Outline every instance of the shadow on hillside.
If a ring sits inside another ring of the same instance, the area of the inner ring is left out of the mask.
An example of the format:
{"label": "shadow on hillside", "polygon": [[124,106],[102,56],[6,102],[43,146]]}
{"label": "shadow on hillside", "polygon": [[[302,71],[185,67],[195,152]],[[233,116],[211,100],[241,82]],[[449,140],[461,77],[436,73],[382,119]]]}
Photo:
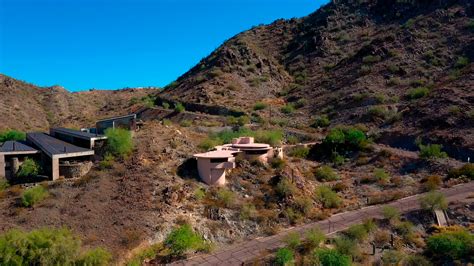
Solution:
{"label": "shadow on hillside", "polygon": [[190,158],[186,160],[177,168],[177,175],[180,177],[184,179],[190,179],[199,180],[199,176],[197,168],[197,163],[196,159],[192,158]]}

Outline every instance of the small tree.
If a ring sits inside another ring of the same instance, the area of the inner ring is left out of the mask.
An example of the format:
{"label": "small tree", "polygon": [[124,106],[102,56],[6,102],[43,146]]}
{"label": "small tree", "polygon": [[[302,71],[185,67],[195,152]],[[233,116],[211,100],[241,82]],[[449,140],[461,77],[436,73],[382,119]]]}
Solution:
{"label": "small tree", "polygon": [[427,240],[427,249],[429,253],[436,257],[444,259],[448,258],[453,260],[458,259],[467,258],[469,254],[473,252],[474,248],[474,235],[463,229],[462,230],[448,231],[430,236]]}
{"label": "small tree", "polygon": [[184,224],[178,228],[174,229],[166,238],[164,242],[165,246],[170,250],[171,255],[178,256],[182,255],[189,250],[195,250],[200,248],[203,246],[204,242],[201,236],[195,233],[189,224]]}
{"label": "small tree", "polygon": [[291,233],[288,233],[284,239],[284,240],[288,247],[289,248],[293,250],[296,250],[301,243],[300,235],[298,233],[294,232],[289,232]]}
{"label": "small tree", "polygon": [[115,156],[123,158],[129,156],[132,152],[134,147],[131,133],[129,130],[118,128],[109,128],[104,132],[107,137],[107,149],[109,153]]}
{"label": "small tree", "polygon": [[437,209],[442,210],[446,209],[448,206],[445,196],[440,192],[436,191],[431,191],[420,197],[419,200],[421,207],[424,209],[432,211]]}
{"label": "small tree", "polygon": [[294,260],[294,255],[293,251],[287,248],[280,248],[277,252],[275,257],[275,261],[276,265],[279,265],[283,266],[291,264]]}
{"label": "small tree", "polygon": [[306,236],[306,243],[310,249],[313,249],[317,247],[323,242],[325,241],[326,237],[324,233],[318,228],[317,227],[307,231]]}
{"label": "small tree", "polygon": [[8,130],[6,131],[0,132],[0,143],[1,143],[12,140],[25,140],[26,138],[26,133],[22,132],[23,131],[12,130]]}
{"label": "small tree", "polygon": [[438,158],[444,158],[448,157],[447,153],[442,151],[442,145],[434,144],[430,144],[424,145],[420,143],[418,146],[419,146],[420,152],[420,157],[425,159]]}
{"label": "small tree", "polygon": [[342,199],[338,196],[336,192],[333,191],[330,187],[326,186],[319,186],[316,190],[316,196],[321,203],[322,203],[325,208],[334,208],[339,207],[342,203]]}

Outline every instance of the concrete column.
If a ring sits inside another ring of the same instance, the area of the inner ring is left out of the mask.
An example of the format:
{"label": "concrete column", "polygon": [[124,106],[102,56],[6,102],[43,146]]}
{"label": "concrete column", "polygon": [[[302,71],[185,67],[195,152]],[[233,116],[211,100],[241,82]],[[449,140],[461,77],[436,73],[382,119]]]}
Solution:
{"label": "concrete column", "polygon": [[0,156],[0,178],[6,178],[5,167],[6,167],[5,162],[5,157],[2,153]]}
{"label": "concrete column", "polygon": [[52,158],[51,173],[52,179],[53,181],[59,179],[60,175],[59,170],[59,159],[57,158]]}
{"label": "concrete column", "polygon": [[16,177],[16,175],[18,172],[20,168],[20,163],[18,158],[17,157],[13,157],[12,159],[11,157],[11,176]]}

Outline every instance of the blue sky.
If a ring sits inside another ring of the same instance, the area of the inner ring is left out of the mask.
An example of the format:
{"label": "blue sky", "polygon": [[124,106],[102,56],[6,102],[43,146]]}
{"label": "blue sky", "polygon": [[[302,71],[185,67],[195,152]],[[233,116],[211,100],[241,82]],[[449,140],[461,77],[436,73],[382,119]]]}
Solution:
{"label": "blue sky", "polygon": [[60,85],[71,91],[85,90],[93,88],[102,89],[115,89],[127,87],[164,86],[185,72],[229,38],[260,23],[268,24],[279,18],[301,17],[310,14],[328,0],[317,0],[111,0],[0,0],[0,73],[4,74],[42,86]]}

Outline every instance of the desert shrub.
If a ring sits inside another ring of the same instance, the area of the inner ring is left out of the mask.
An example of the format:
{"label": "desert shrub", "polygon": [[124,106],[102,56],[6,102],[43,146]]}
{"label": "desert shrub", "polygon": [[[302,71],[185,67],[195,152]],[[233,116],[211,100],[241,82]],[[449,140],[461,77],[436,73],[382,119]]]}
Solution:
{"label": "desert shrub", "polygon": [[374,177],[377,181],[382,182],[388,182],[390,178],[389,174],[382,168],[375,168],[373,172]]}
{"label": "desert shrub", "polygon": [[325,233],[321,231],[321,229],[317,227],[316,227],[307,231],[306,234],[305,244],[310,248],[308,249],[313,249],[317,247],[322,243],[325,241],[326,237]]}
{"label": "desert shrub", "polygon": [[21,141],[26,139],[26,133],[21,131],[13,130],[8,130],[6,131],[0,132],[0,143],[6,142],[7,141],[14,140]]}
{"label": "desert shrub", "polygon": [[397,233],[398,234],[405,238],[413,234],[414,229],[414,225],[410,222],[409,221],[405,221],[403,222],[399,222],[394,225],[394,229]]}
{"label": "desert shrub", "polygon": [[420,255],[408,255],[403,261],[403,266],[431,266],[432,264],[424,257]]}
{"label": "desert shrub", "polygon": [[331,155],[331,161],[335,166],[339,166],[344,164],[345,160],[345,158],[343,156],[336,152],[333,152]]}
{"label": "desert shrub", "polygon": [[438,209],[443,210],[447,208],[447,202],[445,197],[441,192],[435,191],[430,191],[424,195],[419,198],[420,205],[421,205],[423,209],[430,210],[434,210]]}
{"label": "desert shrub", "polygon": [[362,58],[363,63],[373,64],[374,63],[381,61],[381,57],[377,55],[376,56],[370,55],[366,56]]}
{"label": "desert shrub", "polygon": [[358,257],[360,254],[360,250],[358,245],[357,242],[352,239],[345,237],[337,237],[335,238],[334,239],[334,245],[336,250],[341,254],[343,254],[351,257],[354,258]]}
{"label": "desert shrub", "polygon": [[400,219],[400,211],[396,208],[392,206],[387,205],[382,208],[382,215],[383,215],[385,219],[392,221],[390,222],[397,221]]}
{"label": "desert shrub", "polygon": [[299,143],[300,141],[300,140],[297,136],[291,135],[286,138],[286,142],[291,145],[294,145]]}
{"label": "desert shrub", "polygon": [[216,146],[222,144],[219,140],[212,139],[208,138],[207,138],[202,141],[201,142],[198,146],[201,150],[208,151],[212,149]]}
{"label": "desert shrub", "polygon": [[299,99],[295,102],[293,104],[294,108],[299,109],[303,107],[307,104],[307,100],[302,98],[300,99]]}
{"label": "desert shrub", "polygon": [[286,161],[284,159],[278,158],[273,158],[270,162],[272,168],[277,169],[281,169],[286,165]]}
{"label": "desert shrub", "polygon": [[27,232],[15,229],[10,230],[0,236],[0,261],[2,265],[77,265],[100,266],[109,264],[111,257],[110,253],[100,248],[95,249],[82,252],[81,242],[78,237],[73,236],[68,229],[52,229],[44,228]]}
{"label": "desert shrub", "polygon": [[192,125],[192,121],[190,120],[184,120],[180,122],[180,126],[183,127],[190,127]]}
{"label": "desert shrub", "polygon": [[162,121],[162,125],[167,126],[171,126],[172,125],[172,121],[169,119],[163,119]]}
{"label": "desert shrub", "polygon": [[378,247],[382,247],[389,243],[390,239],[390,232],[386,230],[377,230],[374,235],[374,244]]}
{"label": "desert shrub", "polygon": [[364,240],[368,237],[368,232],[364,225],[362,224],[357,224],[349,227],[345,232],[345,234],[351,239],[360,242]]}
{"label": "desert shrub", "polygon": [[436,234],[429,237],[426,242],[427,246],[427,250],[431,255],[435,257],[444,259],[448,258],[453,260],[467,258],[471,255],[474,255],[474,235],[467,231],[463,229],[462,230],[448,231]]}
{"label": "desert shrub", "polygon": [[91,265],[104,266],[109,265],[110,260],[111,262],[112,256],[109,252],[102,248],[96,248],[85,252],[84,254],[80,256],[76,265],[93,266]]}
{"label": "desert shrub", "polygon": [[384,252],[381,259],[383,263],[383,265],[400,265],[401,261],[404,259],[405,255],[399,251],[395,250],[388,250]]}
{"label": "desert shrub", "polygon": [[295,146],[297,147],[293,147],[288,153],[288,156],[292,157],[305,158],[308,156],[310,150],[308,147],[302,146]]}
{"label": "desert shrub", "polygon": [[462,167],[455,169],[450,170],[447,177],[452,178],[466,177],[472,180],[474,180],[474,164],[472,163],[467,163],[462,166]]}
{"label": "desert shrub", "polygon": [[286,243],[287,247],[293,250],[295,250],[300,246],[301,242],[301,241],[299,233],[295,232],[290,232],[285,236],[284,241]]}
{"label": "desert shrub", "polygon": [[286,265],[290,265],[294,260],[294,255],[293,251],[287,248],[281,248],[276,252],[275,259],[275,264],[278,265],[284,266]]}
{"label": "desert shrub", "polygon": [[330,120],[327,115],[321,115],[316,117],[311,125],[311,127],[316,128],[320,127],[323,128],[328,127],[330,124],[331,123]]}
{"label": "desert shrub", "polygon": [[247,116],[233,117],[235,116],[228,116],[226,120],[227,124],[235,126],[243,126],[249,123],[250,123],[250,118]]}
{"label": "desert shrub", "polygon": [[469,22],[467,22],[466,28],[474,32],[474,19],[470,19]]}
{"label": "desert shrub", "polygon": [[289,223],[294,225],[295,224],[301,221],[302,217],[303,219],[302,213],[290,207],[287,207],[283,212],[284,216],[288,219]]}
{"label": "desert shrub", "polygon": [[407,94],[407,97],[412,100],[418,99],[427,96],[429,93],[429,89],[425,87],[417,87],[419,88],[414,88],[409,90]]}
{"label": "desert shrub", "polygon": [[282,113],[286,114],[290,114],[294,112],[295,110],[295,108],[293,104],[289,103],[285,105],[280,109]]}
{"label": "desert shrub", "polygon": [[102,169],[110,169],[112,168],[115,161],[115,157],[111,154],[110,153],[106,153],[103,159],[99,163],[99,167]]}
{"label": "desert shrub", "polygon": [[276,193],[280,196],[283,197],[287,197],[295,194],[297,190],[296,186],[287,178],[282,178],[278,183],[275,189]]}
{"label": "desert shrub", "polygon": [[469,59],[466,57],[461,56],[460,58],[459,56],[455,64],[455,68],[459,68],[457,69],[463,68],[469,64]]}
{"label": "desert shrub", "polygon": [[254,218],[258,215],[255,205],[251,204],[245,204],[241,207],[240,214],[240,218],[244,220],[248,220]]}
{"label": "desert shrub", "polygon": [[339,179],[340,177],[330,166],[324,165],[315,170],[315,175],[317,179],[324,181],[334,181]]}
{"label": "desert shrub", "polygon": [[183,104],[178,102],[178,103],[175,104],[174,111],[180,113],[185,111],[185,108]]}
{"label": "desert shrub", "polygon": [[49,194],[48,192],[43,186],[39,185],[32,188],[30,188],[26,190],[22,193],[21,200],[23,206],[28,207],[32,206],[46,198]]}
{"label": "desert shrub", "polygon": [[320,265],[349,266],[351,265],[351,260],[349,256],[342,254],[338,251],[337,250],[324,248],[325,249],[317,249],[315,252],[314,256],[316,257],[320,264]]}
{"label": "desert shrub", "polygon": [[262,110],[268,107],[267,106],[265,103],[261,102],[257,102],[257,104],[256,102],[253,108],[255,111]]}
{"label": "desert shrub", "polygon": [[440,176],[436,175],[429,175],[424,183],[424,186],[426,190],[430,191],[438,189],[441,185],[442,184],[442,180]]}
{"label": "desert shrub", "polygon": [[129,156],[132,153],[134,145],[133,144],[132,135],[130,131],[125,129],[117,128],[109,128],[104,132],[107,137],[107,143],[106,148],[109,153],[115,156],[124,158]]}
{"label": "desert shrub", "polygon": [[165,239],[164,244],[170,251],[171,255],[177,256],[181,256],[186,252],[190,250],[197,250],[203,247],[205,243],[203,239],[199,234],[195,233],[191,226],[188,224],[184,224],[177,228],[173,229]]}
{"label": "desert shrub", "polygon": [[322,142],[331,147],[335,152],[342,150],[342,151],[347,150],[357,150],[361,149],[366,141],[366,137],[364,133],[360,130],[352,127],[339,127],[332,129]]}
{"label": "desert shrub", "polygon": [[216,196],[217,196],[217,200],[224,206],[228,208],[232,206],[234,202],[235,198],[235,194],[233,191],[225,189],[224,190],[223,188],[218,190]]}
{"label": "desert shrub", "polygon": [[40,168],[39,164],[34,160],[30,158],[28,158],[24,160],[24,161],[21,165],[16,175],[19,177],[24,177],[35,176],[39,174]]}
{"label": "desert shrub", "polygon": [[6,189],[10,186],[7,180],[0,178],[0,192]]}
{"label": "desert shrub", "polygon": [[330,187],[326,186],[322,185],[324,186],[319,186],[316,190],[316,196],[318,200],[322,203],[325,208],[335,208],[339,207],[342,203],[342,199],[338,196],[336,192],[333,191]]}
{"label": "desert shrub", "polygon": [[148,259],[152,259],[155,258],[162,247],[161,243],[159,244],[155,244],[149,247],[144,248],[134,255],[131,259],[127,261],[126,266],[140,266],[142,265],[144,260]]}
{"label": "desert shrub", "polygon": [[204,188],[200,187],[196,189],[195,188],[194,194],[194,198],[198,200],[201,200],[205,198],[206,196],[206,192]]}
{"label": "desert shrub", "polygon": [[442,151],[442,145],[436,144],[430,144],[424,145],[420,143],[418,146],[420,150],[420,157],[425,159],[436,158],[445,158],[448,156],[447,153]]}
{"label": "desert shrub", "polygon": [[162,106],[164,109],[169,109],[170,108],[170,104],[168,102],[164,102],[163,101]]}

